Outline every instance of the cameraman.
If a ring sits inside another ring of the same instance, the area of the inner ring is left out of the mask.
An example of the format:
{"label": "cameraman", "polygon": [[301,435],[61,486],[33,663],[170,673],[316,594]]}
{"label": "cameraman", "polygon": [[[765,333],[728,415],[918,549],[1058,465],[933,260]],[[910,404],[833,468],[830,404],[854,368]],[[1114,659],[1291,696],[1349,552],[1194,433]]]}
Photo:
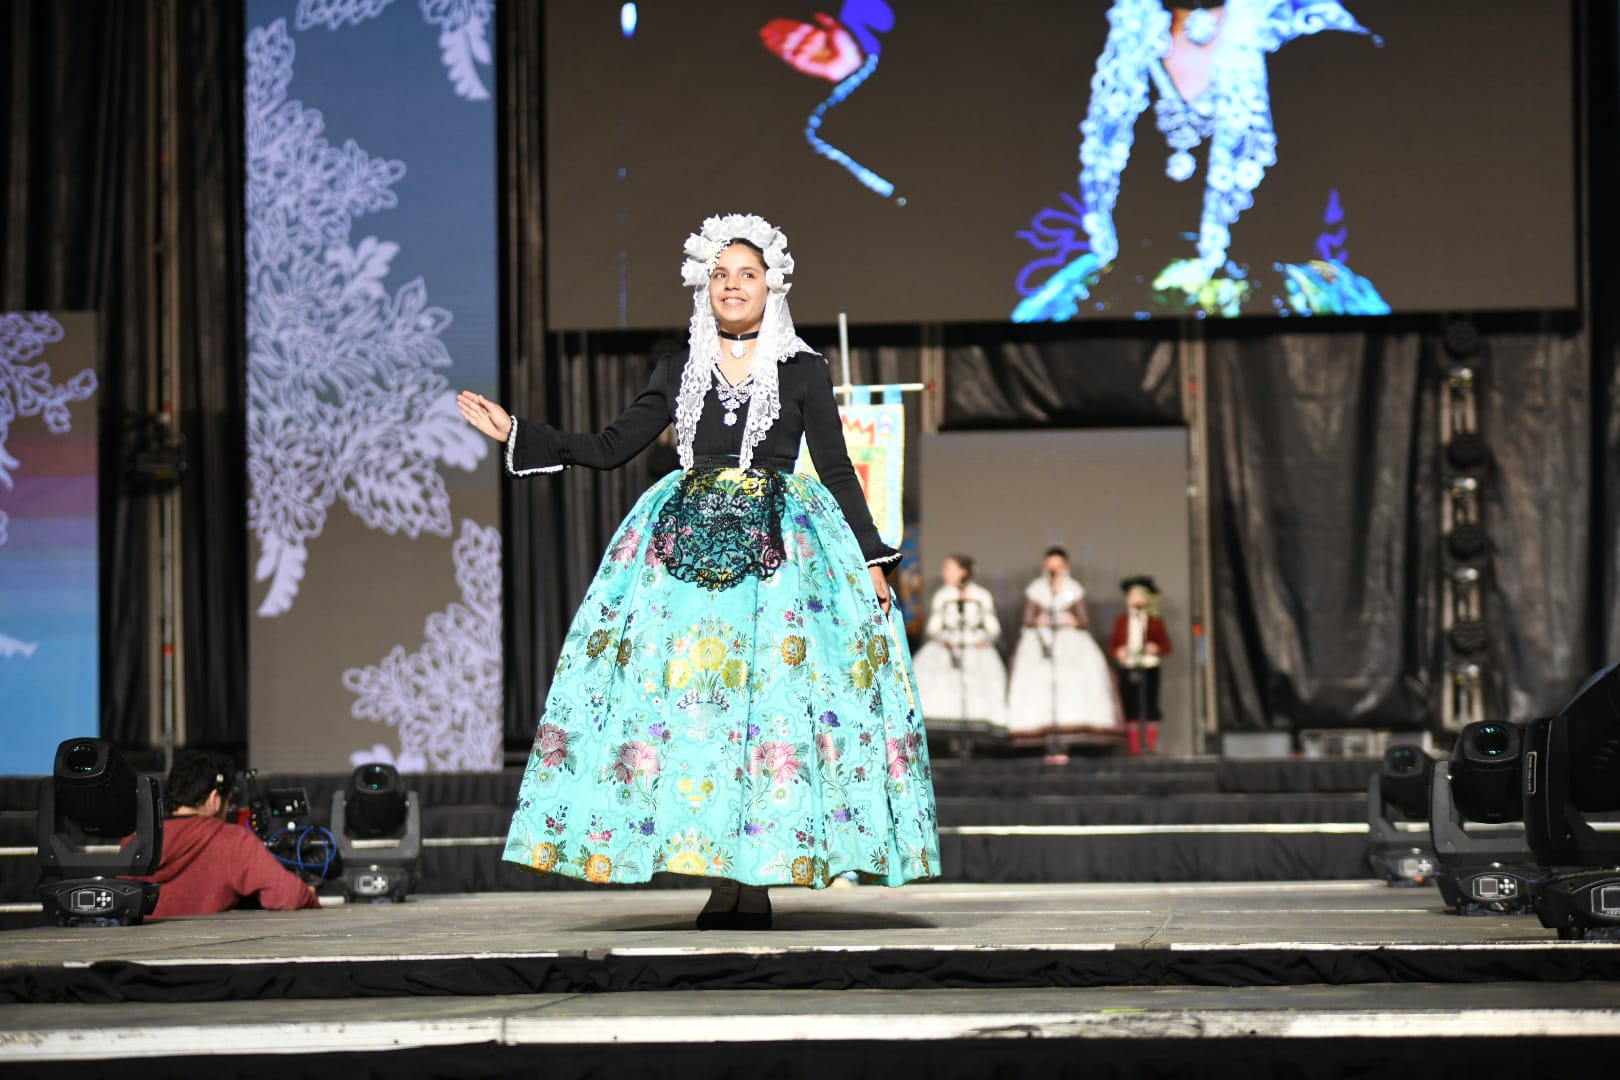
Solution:
{"label": "cameraman", "polygon": [[211,914],[235,908],[245,899],[254,899],[262,909],[286,910],[319,907],[316,893],[296,875],[280,865],[251,830],[226,820],[236,771],[226,756],[209,751],[177,750],[163,795],[171,813],[164,822],[161,860],[156,873],[145,879],[163,885],[153,918]]}

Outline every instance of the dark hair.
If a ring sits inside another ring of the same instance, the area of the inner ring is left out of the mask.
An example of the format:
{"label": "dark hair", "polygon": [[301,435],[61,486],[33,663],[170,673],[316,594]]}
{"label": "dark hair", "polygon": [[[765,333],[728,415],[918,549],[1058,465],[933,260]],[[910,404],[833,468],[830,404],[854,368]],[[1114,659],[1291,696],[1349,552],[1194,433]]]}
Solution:
{"label": "dark hair", "polygon": [[972,556],[960,554],[951,554],[946,557],[955,562],[963,569],[966,581],[972,579],[975,567],[975,562]]}
{"label": "dark hair", "polygon": [[1066,548],[1061,545],[1052,545],[1046,549],[1042,559],[1058,556],[1062,558],[1066,561],[1070,561],[1069,553]]}
{"label": "dark hair", "polygon": [[739,237],[735,237],[727,241],[725,246],[738,245],[742,245],[755,253],[762,267],[766,264],[763,250],[757,245],[745,238]]}
{"label": "dark hair", "polygon": [[227,755],[215,751],[187,749],[177,751],[164,788],[164,795],[169,812],[178,807],[196,807],[205,802],[210,792],[217,790],[227,799],[233,788],[236,772],[235,765]]}

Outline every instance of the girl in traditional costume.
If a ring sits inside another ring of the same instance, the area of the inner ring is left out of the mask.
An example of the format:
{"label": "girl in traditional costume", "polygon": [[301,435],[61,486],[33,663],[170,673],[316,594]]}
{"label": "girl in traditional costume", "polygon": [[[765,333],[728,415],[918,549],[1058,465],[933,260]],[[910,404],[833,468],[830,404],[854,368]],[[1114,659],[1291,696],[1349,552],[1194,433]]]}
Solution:
{"label": "girl in traditional costume", "polygon": [[1102,651],[1090,633],[1084,586],[1071,575],[1069,558],[1063,547],[1048,548],[1043,563],[1044,573],[1026,588],[1022,632],[1013,660],[1007,715],[1010,736],[1046,736],[1054,753],[1069,744],[1118,745],[1124,734],[1109,666]]}
{"label": "girl in traditional costume", "polygon": [[[506,469],[518,477],[580,466],[610,470],[627,462],[674,422],[680,468],[649,488],[619,527],[565,639],[504,850],[504,859],[533,870],[604,883],[644,882],[661,871],[716,879],[698,928],[770,926],[770,885],[821,887],[847,872],[890,886],[939,874],[936,815],[922,721],[905,639],[890,617],[886,573],[900,558],[880,541],[845,449],[828,366],[796,336],[786,299],[793,263],[782,232],[755,215],[710,217],[686,242],[683,281],[694,292],[687,353],[660,358],[645,391],[600,434],[576,434],[516,418],[478,394],[462,393],[457,402],[469,423],[506,445]],[[801,437],[807,441],[820,481],[793,472]]]}
{"label": "girl in traditional costume", "polygon": [[936,734],[945,727],[988,726],[1005,729],[1006,670],[997,648],[1002,632],[991,593],[972,579],[973,559],[964,555],[947,556],[941,570],[945,584],[933,595],[926,627],[927,640],[915,657],[915,669],[925,716]]}

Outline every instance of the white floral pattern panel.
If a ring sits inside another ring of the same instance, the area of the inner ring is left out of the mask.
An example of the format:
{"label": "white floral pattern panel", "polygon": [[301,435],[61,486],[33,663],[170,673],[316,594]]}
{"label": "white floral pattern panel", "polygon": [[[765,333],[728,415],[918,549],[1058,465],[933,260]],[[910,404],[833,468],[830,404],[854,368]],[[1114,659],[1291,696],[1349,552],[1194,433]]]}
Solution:
{"label": "white floral pattern panel", "polygon": [[[420,0],[421,15],[427,24],[438,28],[443,63],[455,92],[468,100],[487,100],[490,95],[479,69],[493,64],[489,38],[494,16],[494,0]],[[299,0],[295,22],[298,31],[323,26],[330,30],[357,25],[380,15],[394,0]]]}
{"label": "white floral pattern panel", "polygon": [[455,575],[462,599],[426,617],[421,647],[409,653],[397,645],[378,664],[344,671],[343,683],[357,698],[352,707],[353,716],[394,727],[398,747],[377,744],[349,755],[353,764],[382,760],[396,764],[403,771],[494,771],[502,765],[501,569],[500,530],[465,520],[453,549]]}
{"label": "white floral pattern panel", "polygon": [[439,465],[469,470],[489,452],[484,442],[461,421],[454,404],[454,390],[441,372],[452,360],[440,338],[452,314],[431,304],[420,277],[392,291],[386,280],[399,245],[370,236],[351,241],[354,219],[397,206],[393,185],[405,176],[405,163],[372,157],[351,139],[336,147],[325,137],[322,113],[288,97],[296,49],[283,19],[249,34],[247,49],[248,448],[249,522],[259,546],[254,578],[270,584],[258,611],[261,616],[284,615],[296,601],[312,539],[320,535],[332,504],[340,500],[370,528],[410,536],[451,534],[450,502]]}
{"label": "white floral pattern panel", "polygon": [[[63,327],[47,312],[0,313],[0,489],[13,489],[14,475],[22,463],[8,452],[7,443],[12,423],[19,418],[40,416],[53,434],[61,434],[71,430],[70,404],[88,400],[98,387],[95,372],[87,368],[58,383],[48,362],[38,360],[46,346],[63,339]],[[0,507],[0,547],[7,542],[8,515]],[[0,651],[8,648],[6,641],[0,641]]]}
{"label": "white floral pattern panel", "polygon": [[409,771],[497,770],[502,759],[499,531],[474,525],[498,515],[500,479],[493,444],[462,421],[453,399],[460,388],[493,395],[499,386],[496,128],[493,100],[441,76],[441,45],[423,26],[459,33],[471,57],[488,56],[489,4],[414,3],[409,0],[247,0],[246,170],[248,519],[254,570],[250,635],[249,750],[257,768],[281,771],[334,771],[354,760],[390,761]]}

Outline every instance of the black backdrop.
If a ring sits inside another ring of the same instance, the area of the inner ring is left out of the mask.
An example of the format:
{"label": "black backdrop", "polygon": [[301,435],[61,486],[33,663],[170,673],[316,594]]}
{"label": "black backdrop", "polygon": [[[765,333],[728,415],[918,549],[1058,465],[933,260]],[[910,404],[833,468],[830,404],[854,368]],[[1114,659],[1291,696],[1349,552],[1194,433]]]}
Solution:
{"label": "black backdrop", "polygon": [[[1423,723],[1433,718],[1440,679],[1437,407],[1439,318],[1370,323],[1206,326],[1219,704],[1228,729],[1324,722]],[[156,78],[150,2],[16,0],[1,14],[0,308],[94,309],[104,319],[104,733],[130,746],[147,742],[150,655],[149,528],[155,504],[131,490],[119,469],[132,419],[151,410],[150,309],[156,234],[147,108]],[[1620,452],[1620,221],[1610,199],[1594,199],[1590,212],[1589,318],[1483,320],[1482,427],[1492,453],[1485,505],[1495,564],[1487,593],[1492,708],[1519,719],[1555,707],[1585,672],[1620,651],[1620,479],[1609,465]],[[181,242],[178,248],[182,419],[192,450],[184,484],[186,693],[192,741],[244,747],[246,575],[243,516],[240,12],[235,4],[179,4]],[[635,393],[651,364],[652,336],[562,337],[548,333],[541,274],[545,252],[539,13],[535,5],[498,5],[503,195],[503,326],[508,400],[517,411],[578,427],[601,424]],[[946,328],[946,428],[1177,422],[1182,410],[1171,326],[1115,330],[975,326]],[[527,745],[563,631],[614,524],[670,454],[664,446],[615,476],[580,472],[509,485],[505,514],[508,578],[508,741]],[[1586,190],[1608,194],[1620,184],[1616,17],[1609,4],[1582,4]],[[883,359],[868,375],[910,379],[918,369],[914,329],[882,328],[856,334]]]}

